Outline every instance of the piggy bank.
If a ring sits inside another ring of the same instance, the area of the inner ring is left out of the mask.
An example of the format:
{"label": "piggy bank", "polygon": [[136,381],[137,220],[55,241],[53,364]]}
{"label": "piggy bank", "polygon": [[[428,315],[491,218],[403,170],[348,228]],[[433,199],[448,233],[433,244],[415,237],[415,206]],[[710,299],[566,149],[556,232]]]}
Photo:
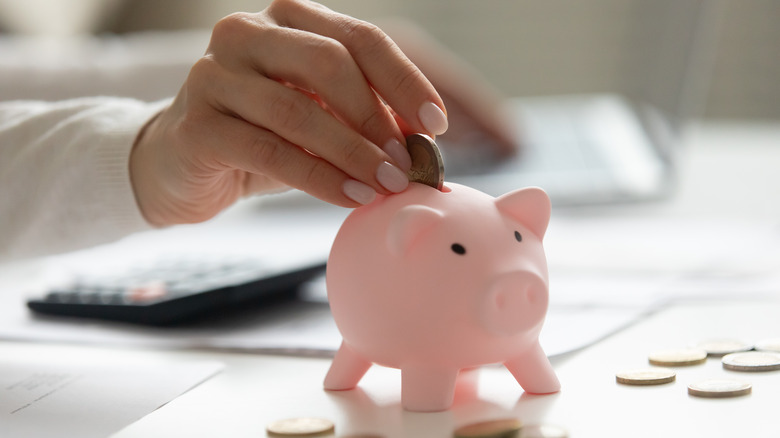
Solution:
{"label": "piggy bank", "polygon": [[357,208],[347,217],[335,238],[327,264],[326,281],[331,310],[343,340],[324,381],[326,390],[346,390],[354,388],[373,363],[401,369],[401,395],[403,408],[413,411],[438,411],[448,409],[452,405],[457,375],[460,371],[499,362],[508,369],[526,392],[537,394],[558,392],[560,384],[538,340],[548,305],[548,273],[542,241],[550,216],[550,200],[540,188],[523,188],[496,198],[466,186],[447,183],[441,191],[423,184],[411,183],[405,192],[378,198],[371,204]]}

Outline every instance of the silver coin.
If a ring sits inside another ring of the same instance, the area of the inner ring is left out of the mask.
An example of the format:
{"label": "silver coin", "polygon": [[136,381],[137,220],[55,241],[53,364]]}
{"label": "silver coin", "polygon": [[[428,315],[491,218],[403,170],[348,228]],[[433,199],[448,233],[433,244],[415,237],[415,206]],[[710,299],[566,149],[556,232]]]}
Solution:
{"label": "silver coin", "polygon": [[740,396],[750,394],[753,386],[749,383],[730,379],[708,379],[693,383],[688,386],[688,393],[693,396],[709,398],[720,398]]}
{"label": "silver coin", "polygon": [[722,360],[723,368],[734,371],[739,371],[756,372],[780,370],[780,354],[772,352],[744,352],[742,353],[734,353],[724,356]]}
{"label": "silver coin", "polygon": [[757,342],[755,346],[756,350],[763,351],[780,352],[780,338],[775,338],[771,339],[765,339]]}
{"label": "silver coin", "polygon": [[661,366],[687,366],[700,364],[705,362],[707,358],[707,352],[701,349],[672,349],[653,352],[649,357],[649,361],[652,365]]}
{"label": "silver coin", "polygon": [[616,381],[619,383],[629,385],[656,385],[674,382],[676,378],[676,373],[672,370],[664,368],[645,368],[641,369],[622,371],[616,374]]}
{"label": "silver coin", "polygon": [[429,136],[422,134],[413,134],[406,137],[407,149],[410,155],[412,163],[411,167],[407,174],[410,181],[424,184],[442,191],[444,179],[444,165],[442,157],[438,147],[434,141]]}
{"label": "silver coin", "polygon": [[752,345],[737,340],[729,339],[711,339],[700,343],[695,347],[705,350],[710,357],[720,357],[727,354],[748,351],[753,349]]}
{"label": "silver coin", "polygon": [[334,433],[334,425],[330,420],[319,418],[291,418],[274,422],[268,425],[266,429],[269,436],[276,437],[306,437],[321,436]]}

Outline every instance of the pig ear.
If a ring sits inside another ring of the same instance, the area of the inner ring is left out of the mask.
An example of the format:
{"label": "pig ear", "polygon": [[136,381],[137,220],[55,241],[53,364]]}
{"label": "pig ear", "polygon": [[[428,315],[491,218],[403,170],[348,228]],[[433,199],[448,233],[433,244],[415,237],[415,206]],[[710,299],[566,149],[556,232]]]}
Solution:
{"label": "pig ear", "polygon": [[391,253],[397,256],[403,256],[414,243],[421,236],[434,226],[443,218],[443,214],[439,211],[422,205],[409,205],[397,211],[391,220],[388,231],[387,239],[387,243]]}
{"label": "pig ear", "polygon": [[535,187],[528,187],[504,194],[495,200],[496,205],[501,212],[508,215],[527,227],[540,238],[543,238],[549,222],[551,211],[551,205],[549,197],[542,189]]}

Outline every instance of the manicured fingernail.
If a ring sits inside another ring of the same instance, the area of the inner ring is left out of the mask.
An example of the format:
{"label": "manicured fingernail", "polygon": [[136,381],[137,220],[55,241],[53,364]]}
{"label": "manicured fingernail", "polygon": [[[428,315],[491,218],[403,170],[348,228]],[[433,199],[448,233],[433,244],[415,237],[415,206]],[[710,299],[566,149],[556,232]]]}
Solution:
{"label": "manicured fingernail", "polygon": [[426,102],[419,108],[418,115],[420,121],[426,130],[435,135],[440,135],[447,131],[448,125],[447,117],[444,113],[438,106],[431,102]]}
{"label": "manicured fingernail", "polygon": [[407,175],[397,167],[388,162],[383,162],[378,168],[376,174],[376,178],[383,187],[392,192],[397,193],[401,192],[407,188],[409,180]]}
{"label": "manicured fingernail", "polygon": [[385,145],[383,149],[399,166],[404,171],[408,171],[411,167],[411,158],[405,146],[400,141],[395,138],[391,138]]}
{"label": "manicured fingernail", "polygon": [[363,205],[371,203],[376,197],[376,193],[373,188],[359,181],[350,179],[344,182],[342,188],[343,193],[349,198]]}

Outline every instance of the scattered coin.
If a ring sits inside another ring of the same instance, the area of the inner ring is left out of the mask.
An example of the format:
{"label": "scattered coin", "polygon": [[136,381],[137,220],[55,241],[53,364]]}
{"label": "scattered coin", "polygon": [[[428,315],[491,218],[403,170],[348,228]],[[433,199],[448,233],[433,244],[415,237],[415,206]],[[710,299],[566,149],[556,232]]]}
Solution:
{"label": "scattered coin", "polygon": [[650,364],[658,366],[687,366],[700,364],[705,362],[707,358],[707,352],[701,349],[674,349],[668,350],[656,351],[649,356],[649,360]]}
{"label": "scattered coin", "polygon": [[710,357],[720,357],[727,354],[748,351],[753,349],[752,345],[737,340],[727,339],[712,339],[699,343],[696,347],[706,351]]}
{"label": "scattered coin", "polygon": [[693,396],[709,398],[723,398],[740,396],[750,394],[753,386],[749,383],[728,379],[709,379],[694,383],[688,385],[688,393]]}
{"label": "scattered coin", "polygon": [[724,356],[722,362],[724,368],[733,371],[741,371],[756,372],[780,370],[780,354],[771,352],[745,352],[743,353],[735,353]]}
{"label": "scattered coin", "polygon": [[780,338],[776,338],[772,339],[767,339],[757,342],[755,346],[756,350],[765,351],[780,352]]}
{"label": "scattered coin", "polygon": [[438,147],[432,138],[423,134],[413,134],[406,137],[407,147],[412,163],[411,167],[407,174],[411,182],[418,182],[432,187],[442,191],[444,179],[444,165],[442,157]]}
{"label": "scattered coin", "polygon": [[517,419],[499,419],[475,423],[463,426],[455,430],[454,435],[455,438],[519,438],[522,427],[522,422]]}
{"label": "scattered coin", "polygon": [[669,383],[675,381],[676,375],[675,371],[665,368],[642,368],[644,369],[629,370],[616,373],[616,379],[618,383],[630,385],[655,385]]}
{"label": "scattered coin", "polygon": [[292,418],[277,421],[272,423],[267,426],[266,430],[269,436],[276,437],[309,437],[322,436],[333,433],[335,428],[334,424],[330,420],[319,418]]}
{"label": "scattered coin", "polygon": [[537,424],[533,425],[527,425],[523,427],[520,433],[520,438],[568,438],[568,432],[564,429],[557,426],[546,424]]}

